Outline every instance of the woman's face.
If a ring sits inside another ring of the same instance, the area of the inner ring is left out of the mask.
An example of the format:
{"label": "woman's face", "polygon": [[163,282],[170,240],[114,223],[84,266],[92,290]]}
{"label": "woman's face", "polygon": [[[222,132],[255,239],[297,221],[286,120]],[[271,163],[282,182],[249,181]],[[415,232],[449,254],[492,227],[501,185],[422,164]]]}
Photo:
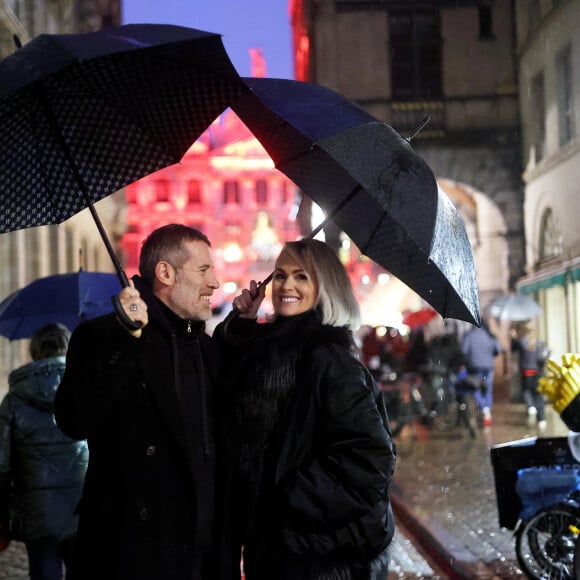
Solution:
{"label": "woman's face", "polygon": [[276,262],[272,285],[272,301],[275,313],[280,316],[296,316],[314,308],[318,295],[318,284],[313,275],[307,272],[286,252],[282,251]]}

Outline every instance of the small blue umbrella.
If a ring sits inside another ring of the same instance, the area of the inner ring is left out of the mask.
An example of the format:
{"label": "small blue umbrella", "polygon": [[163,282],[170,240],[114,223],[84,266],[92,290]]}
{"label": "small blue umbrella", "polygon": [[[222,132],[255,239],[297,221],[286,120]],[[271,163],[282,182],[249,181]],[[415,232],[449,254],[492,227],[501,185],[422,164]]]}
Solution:
{"label": "small blue umbrella", "polygon": [[81,321],[109,313],[113,311],[111,297],[118,294],[122,287],[116,274],[80,270],[78,273],[54,275],[38,279],[11,294],[0,303],[0,335],[11,340],[29,338],[43,325],[49,323],[62,323],[72,331]]}

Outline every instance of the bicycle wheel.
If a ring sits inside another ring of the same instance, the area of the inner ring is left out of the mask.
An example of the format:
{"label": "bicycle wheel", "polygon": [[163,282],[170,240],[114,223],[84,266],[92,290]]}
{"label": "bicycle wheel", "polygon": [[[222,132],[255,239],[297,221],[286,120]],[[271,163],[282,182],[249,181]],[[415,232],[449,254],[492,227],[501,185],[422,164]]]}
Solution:
{"label": "bicycle wheel", "polygon": [[572,576],[577,579],[580,579],[580,541],[577,539],[574,552],[574,574],[576,575]]}
{"label": "bicycle wheel", "polygon": [[574,571],[574,553],[577,541],[577,530],[580,525],[580,511],[567,504],[558,504],[541,510],[520,525],[516,534],[516,555],[521,568],[530,579],[545,580],[551,579],[572,580],[576,578]]}

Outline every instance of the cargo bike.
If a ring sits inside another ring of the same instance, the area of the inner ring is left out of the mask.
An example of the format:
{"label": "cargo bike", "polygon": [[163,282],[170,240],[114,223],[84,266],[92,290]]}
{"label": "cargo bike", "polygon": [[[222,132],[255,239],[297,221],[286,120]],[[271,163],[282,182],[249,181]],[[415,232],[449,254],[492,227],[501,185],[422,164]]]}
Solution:
{"label": "cargo bike", "polygon": [[495,482],[495,487],[500,527],[514,531],[516,556],[522,570],[530,579],[580,579],[580,482],[580,434],[571,432],[569,437],[528,438],[494,446],[490,450]]}

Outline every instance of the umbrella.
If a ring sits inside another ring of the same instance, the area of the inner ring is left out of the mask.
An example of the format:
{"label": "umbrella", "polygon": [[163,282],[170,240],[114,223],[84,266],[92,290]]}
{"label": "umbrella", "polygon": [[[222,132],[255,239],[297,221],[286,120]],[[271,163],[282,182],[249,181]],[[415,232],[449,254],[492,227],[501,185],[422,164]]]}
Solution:
{"label": "umbrella", "polygon": [[512,295],[502,296],[495,299],[490,302],[487,308],[487,312],[491,317],[502,320],[507,320],[516,322],[529,320],[538,316],[543,312],[542,308],[537,302],[525,295],[511,294]]}
{"label": "umbrella", "polygon": [[377,120],[353,102],[332,90],[314,84],[278,79],[243,79],[251,90],[231,106],[270,154],[276,166],[325,210],[341,229],[347,233],[363,253],[387,269],[421,296],[443,316],[479,324],[479,309],[477,285],[471,247],[461,218],[446,194],[440,189],[430,168],[390,126]]}
{"label": "umbrella", "polygon": [[116,257],[93,205],[97,201],[148,174],[179,161],[191,145],[216,117],[235,100],[244,86],[226,53],[220,35],[173,25],[134,24],[81,34],[40,35],[0,62],[0,140],[3,144],[0,160],[0,233],[36,226],[60,223],[87,207],[91,212],[123,285],[128,285],[127,278]]}
{"label": "umbrella", "polygon": [[116,274],[80,270],[76,273],[54,275],[38,279],[8,296],[0,304],[0,334],[11,340],[29,338],[43,325],[51,322],[64,324],[71,331],[83,320],[109,313],[113,310],[111,296],[118,293],[122,287]]}
{"label": "umbrella", "polygon": [[431,308],[423,308],[416,311],[410,311],[406,313],[403,317],[402,322],[411,328],[414,328],[426,325],[434,318],[437,316],[437,312]]}

